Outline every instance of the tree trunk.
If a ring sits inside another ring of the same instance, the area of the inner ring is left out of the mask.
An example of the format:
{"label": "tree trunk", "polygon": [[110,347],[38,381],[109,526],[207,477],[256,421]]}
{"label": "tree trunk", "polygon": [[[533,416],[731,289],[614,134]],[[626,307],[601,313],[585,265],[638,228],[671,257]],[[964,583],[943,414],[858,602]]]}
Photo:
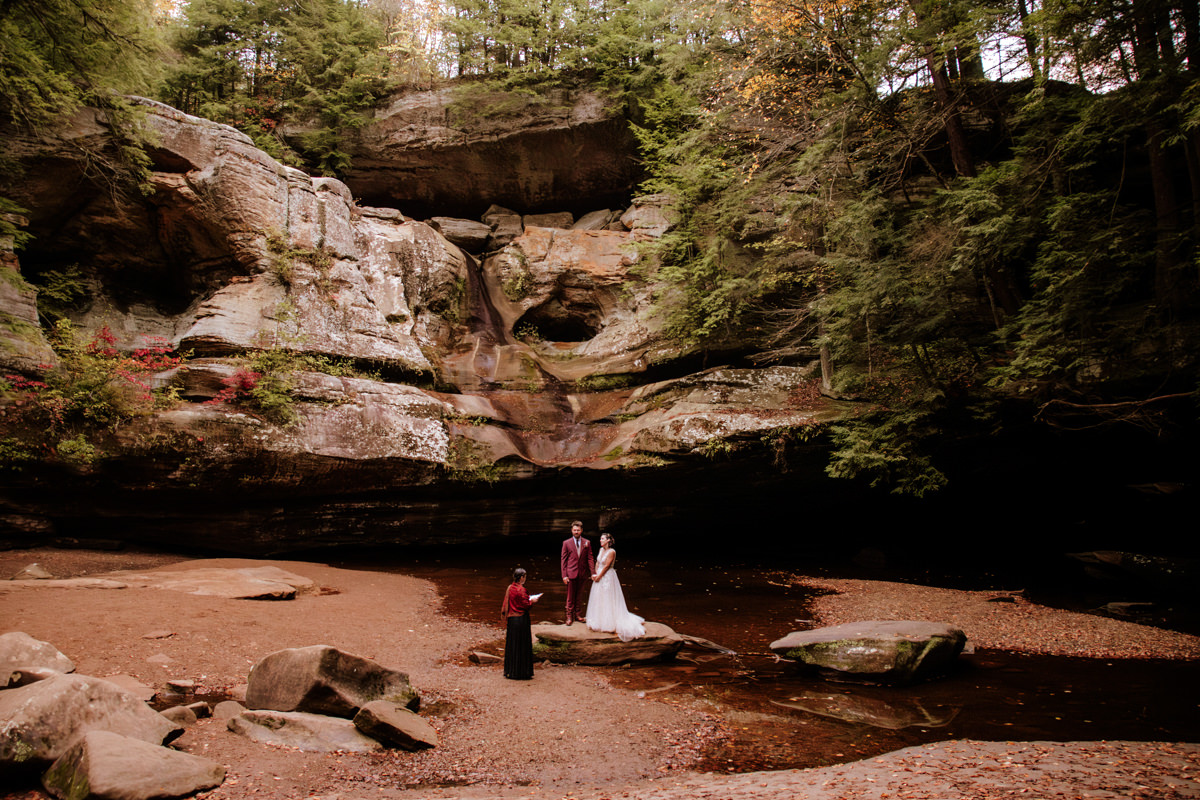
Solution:
{"label": "tree trunk", "polygon": [[1037,49],[1037,38],[1029,28],[1027,23],[1028,11],[1026,0],[1017,0],[1018,15],[1027,56],[1032,76],[1039,85],[1043,82],[1043,73],[1040,67]]}
{"label": "tree trunk", "polygon": [[[1161,309],[1173,315],[1181,306],[1183,297],[1179,207],[1170,158],[1165,148],[1167,133],[1163,121],[1159,118],[1164,102],[1163,97],[1151,97],[1145,111],[1146,146],[1149,163],[1156,223],[1155,266],[1154,284],[1156,300]],[[1147,91],[1162,93],[1161,87],[1155,87],[1162,77],[1163,62],[1160,56],[1159,15],[1154,0],[1135,0],[1132,4],[1134,59],[1140,82],[1145,82]]]}
{"label": "tree trunk", "polygon": [[927,50],[926,60],[933,77],[933,83],[939,108],[945,119],[944,126],[954,167],[957,174],[964,177],[975,177],[977,174],[973,158],[968,145],[965,129],[954,98],[951,85],[944,64],[936,64],[932,50]]}
{"label": "tree trunk", "polygon": [[1177,197],[1169,158],[1162,144],[1166,135],[1160,122],[1152,121],[1146,125],[1148,136],[1147,145],[1154,198],[1156,222],[1155,273],[1155,289],[1156,299],[1160,306],[1172,312],[1177,311],[1182,302],[1182,260],[1179,253],[1180,231]]}
{"label": "tree trunk", "polygon": [[1176,6],[1179,11],[1184,31],[1184,50],[1187,63],[1187,72],[1193,76],[1200,75],[1200,0],[1177,0]]}

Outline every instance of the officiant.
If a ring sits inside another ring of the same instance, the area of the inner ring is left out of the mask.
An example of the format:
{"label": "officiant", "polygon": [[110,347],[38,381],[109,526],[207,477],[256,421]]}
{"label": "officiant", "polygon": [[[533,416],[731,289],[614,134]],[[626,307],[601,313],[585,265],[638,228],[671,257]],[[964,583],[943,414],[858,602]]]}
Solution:
{"label": "officiant", "polygon": [[504,667],[504,678],[519,680],[527,680],[533,678],[533,662],[531,624],[529,609],[542,595],[530,596],[524,586],[527,576],[526,569],[518,568],[513,571],[512,581],[505,594],[501,609],[501,613],[506,625],[506,637]]}

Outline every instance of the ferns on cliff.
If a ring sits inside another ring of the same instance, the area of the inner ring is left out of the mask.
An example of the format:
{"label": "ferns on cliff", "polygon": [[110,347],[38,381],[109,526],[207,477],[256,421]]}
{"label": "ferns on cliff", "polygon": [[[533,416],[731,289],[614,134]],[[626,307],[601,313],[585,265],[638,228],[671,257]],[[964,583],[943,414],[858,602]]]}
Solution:
{"label": "ferns on cliff", "polygon": [[[1101,95],[1050,80],[1051,54],[1022,83],[991,83],[971,71],[971,36],[994,35],[996,17],[905,31],[891,30],[905,16],[856,16],[863,4],[836,5],[807,18],[808,3],[760,3],[784,16],[754,18],[742,59],[729,59],[688,102],[662,92],[654,130],[641,134],[654,189],[674,194],[683,221],[659,244],[660,274],[674,285],[659,298],[676,334],[704,348],[724,348],[729,341],[758,341],[779,358],[822,359],[828,392],[869,403],[870,412],[832,429],[831,476],[860,478],[920,495],[944,485],[936,454],[947,437],[994,430],[998,409],[1016,400],[1045,423],[1067,408],[1075,425],[1132,422],[1160,430],[1171,421],[1157,410],[1194,390],[1200,327],[1200,291],[1194,270],[1196,219],[1180,186],[1168,186],[1156,157],[1186,176],[1196,144],[1188,99],[1199,94],[1165,53],[1142,57],[1144,79],[1126,72],[1127,85]],[[928,60],[912,37],[938,48]]]}

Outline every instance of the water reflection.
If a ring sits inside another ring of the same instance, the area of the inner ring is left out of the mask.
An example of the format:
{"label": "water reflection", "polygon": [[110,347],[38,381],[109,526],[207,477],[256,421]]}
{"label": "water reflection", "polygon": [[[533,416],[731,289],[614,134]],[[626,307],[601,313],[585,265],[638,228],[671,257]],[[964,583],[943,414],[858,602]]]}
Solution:
{"label": "water reflection", "polygon": [[[676,662],[633,668],[604,668],[614,685],[648,700],[685,696],[718,708],[729,727],[729,738],[706,756],[705,769],[742,771],[820,766],[867,757],[917,744],[955,738],[994,740],[1089,740],[1200,741],[1200,663],[1062,658],[983,651],[962,657],[957,668],[943,680],[909,687],[889,688],[829,683],[801,674],[768,651],[769,643],[789,632],[812,627],[807,605],[812,593],[775,578],[770,566],[733,564],[717,566],[665,555],[634,561],[623,554],[619,570],[631,611],[732,649],[735,656],[689,647]],[[451,559],[426,558],[396,570],[435,581],[450,613],[478,622],[490,622],[513,565],[512,557],[456,550]],[[547,593],[537,609],[541,620],[561,622],[565,594],[553,556],[538,556],[520,560],[530,573],[530,588]]]}
{"label": "water reflection", "polygon": [[896,730],[913,727],[934,728],[947,726],[957,715],[961,706],[927,708],[920,699],[897,697],[888,689],[884,689],[888,696],[863,696],[830,694],[817,691],[805,691],[786,700],[770,700],[774,705],[853,723],[861,723],[874,727]]}

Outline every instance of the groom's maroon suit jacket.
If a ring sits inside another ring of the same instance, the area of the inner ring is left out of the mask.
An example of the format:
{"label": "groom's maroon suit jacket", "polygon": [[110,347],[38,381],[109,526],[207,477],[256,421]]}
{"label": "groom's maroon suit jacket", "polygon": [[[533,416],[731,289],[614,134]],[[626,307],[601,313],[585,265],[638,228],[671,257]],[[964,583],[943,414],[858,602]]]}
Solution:
{"label": "groom's maroon suit jacket", "polygon": [[582,578],[589,578],[595,570],[595,560],[592,553],[590,541],[581,536],[581,544],[579,553],[577,554],[573,535],[563,542],[561,558],[562,577],[575,579]]}

